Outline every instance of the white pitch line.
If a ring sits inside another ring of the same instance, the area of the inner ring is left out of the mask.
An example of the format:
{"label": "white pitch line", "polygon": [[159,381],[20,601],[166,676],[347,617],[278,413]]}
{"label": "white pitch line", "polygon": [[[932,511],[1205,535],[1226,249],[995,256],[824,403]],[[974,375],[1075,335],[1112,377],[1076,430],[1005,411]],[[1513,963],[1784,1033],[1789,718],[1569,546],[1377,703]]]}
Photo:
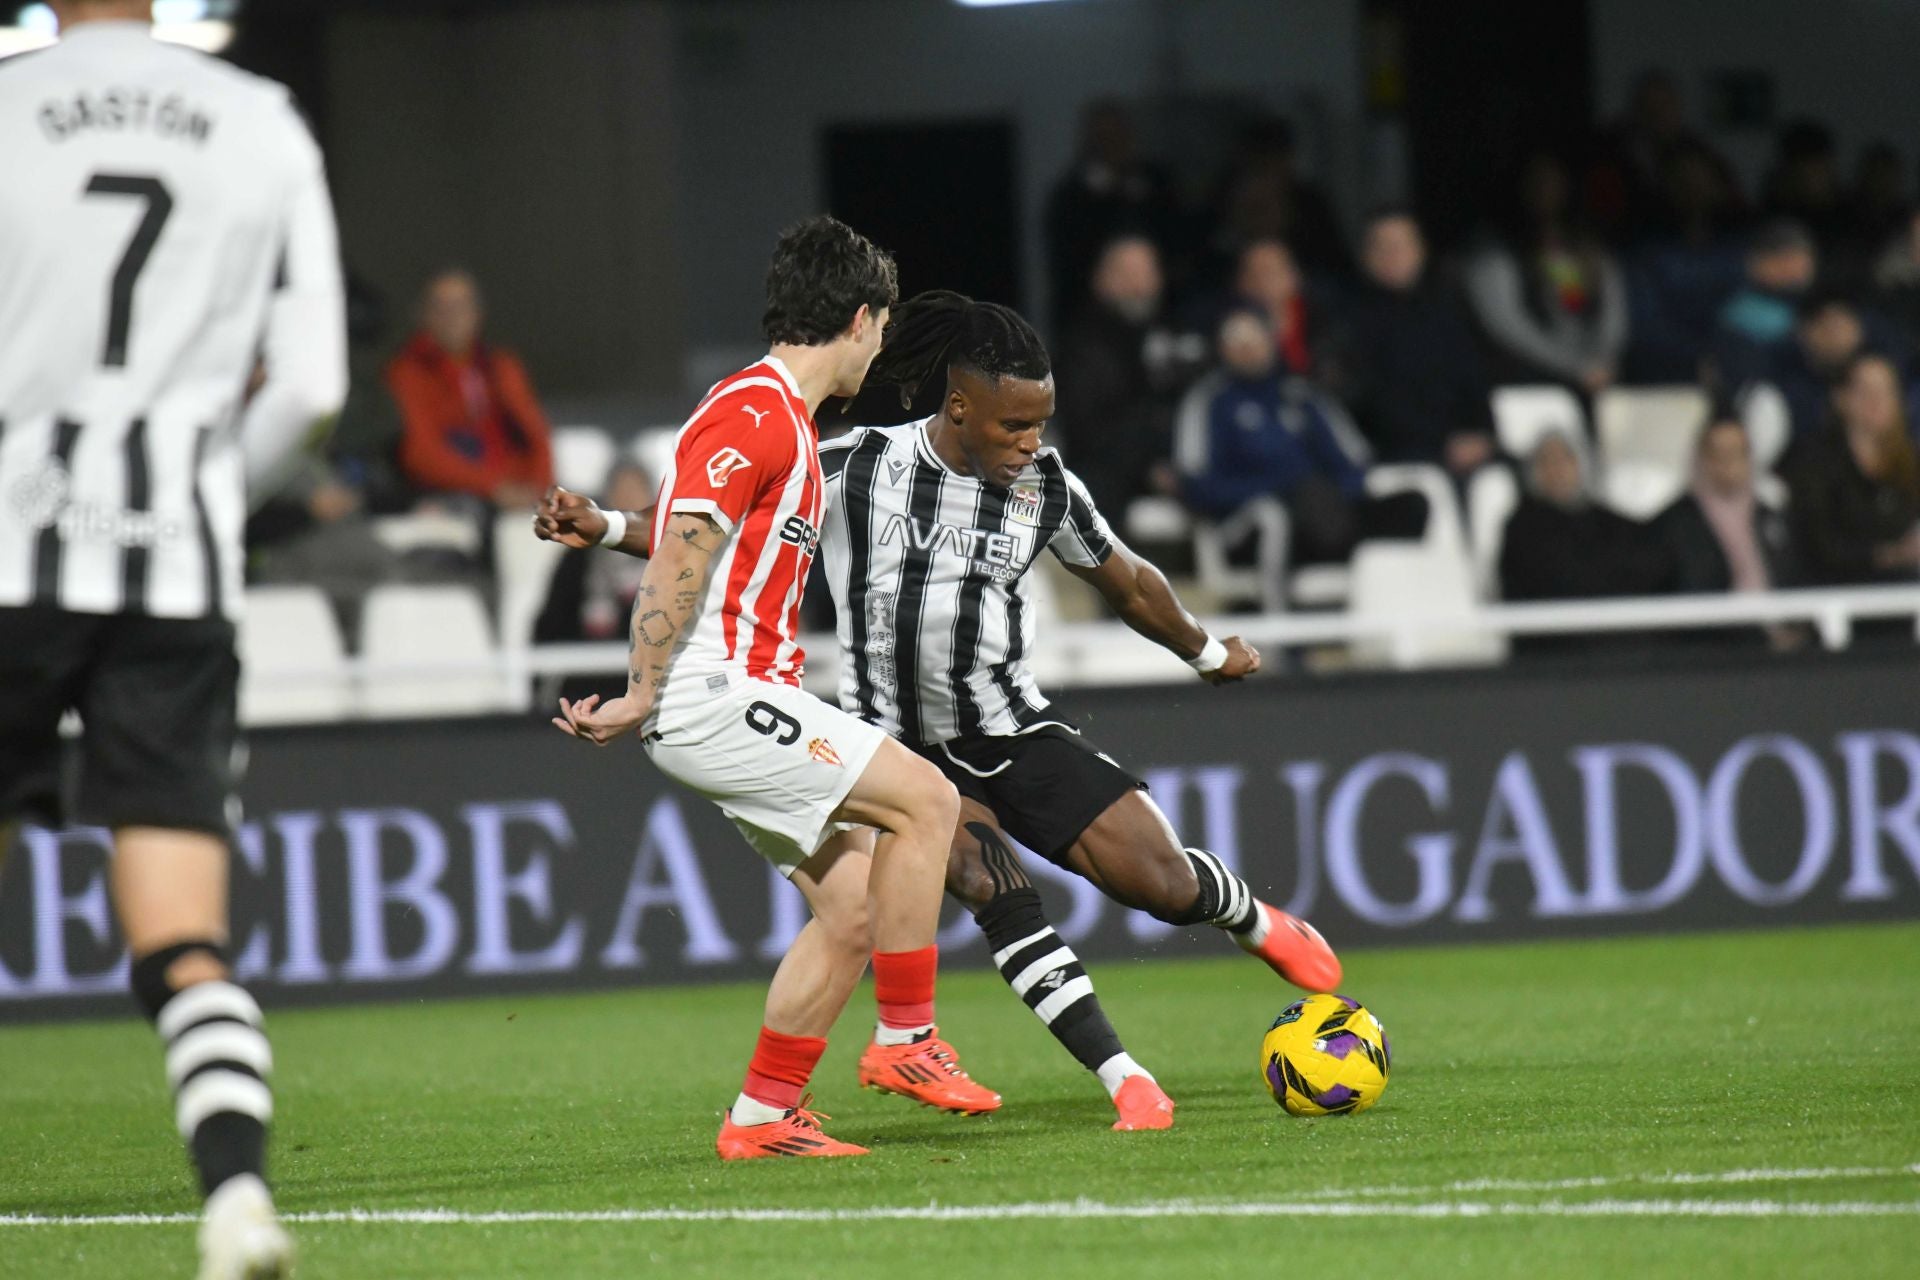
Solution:
{"label": "white pitch line", "polygon": [[[929,1205],[835,1209],[630,1209],[599,1211],[462,1212],[449,1210],[354,1210],[288,1214],[283,1220],[293,1225],[463,1225],[721,1223],[834,1223],[880,1221],[1088,1220],[1182,1218],[1381,1218],[1460,1219],[1545,1217],[1738,1218],[1815,1218],[1920,1217],[1920,1201],[1801,1202],[1773,1200],[1606,1200],[1586,1202],[1448,1202],[1380,1203],[1167,1201],[1119,1205],[1085,1200],[960,1206]],[[199,1220],[190,1214],[75,1217],[0,1216],[1,1227],[188,1226]]]}
{"label": "white pitch line", "polygon": [[1543,1180],[1479,1178],[1434,1185],[1382,1185],[1347,1188],[1326,1188],[1302,1193],[1302,1198],[1314,1200],[1347,1198],[1406,1197],[1495,1192],[1547,1192],[1635,1185],[1683,1186],[1892,1177],[1920,1175],[1920,1163],[1896,1166],[1796,1168],[1753,1168],[1718,1171],[1609,1175]]}

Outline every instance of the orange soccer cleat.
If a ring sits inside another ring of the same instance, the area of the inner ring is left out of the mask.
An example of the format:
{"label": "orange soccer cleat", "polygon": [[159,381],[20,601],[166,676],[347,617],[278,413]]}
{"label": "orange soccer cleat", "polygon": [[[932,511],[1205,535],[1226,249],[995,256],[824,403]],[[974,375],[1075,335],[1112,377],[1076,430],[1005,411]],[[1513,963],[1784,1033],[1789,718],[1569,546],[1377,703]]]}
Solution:
{"label": "orange soccer cleat", "polygon": [[859,1082],[862,1087],[897,1094],[943,1110],[968,1115],[988,1113],[1000,1108],[1000,1095],[973,1082],[967,1072],[959,1066],[953,1047],[939,1037],[937,1026],[926,1038],[904,1045],[869,1044],[859,1063]]}
{"label": "orange soccer cleat", "polygon": [[1326,940],[1312,925],[1266,903],[1257,901],[1256,905],[1265,918],[1266,932],[1261,942],[1255,945],[1245,933],[1232,935],[1242,948],[1261,958],[1283,979],[1310,992],[1321,993],[1334,991],[1341,982],[1342,966]]}
{"label": "orange soccer cleat", "polygon": [[1112,1099],[1120,1117],[1111,1127],[1117,1131],[1161,1130],[1173,1127],[1175,1104],[1150,1076],[1137,1074],[1125,1079]]}
{"label": "orange soccer cleat", "polygon": [[819,1120],[831,1118],[808,1110],[810,1095],[780,1120],[756,1125],[735,1125],[729,1116],[724,1119],[715,1147],[722,1160],[735,1160],[768,1157],[825,1157],[858,1156],[869,1154],[868,1148],[835,1140],[822,1132]]}

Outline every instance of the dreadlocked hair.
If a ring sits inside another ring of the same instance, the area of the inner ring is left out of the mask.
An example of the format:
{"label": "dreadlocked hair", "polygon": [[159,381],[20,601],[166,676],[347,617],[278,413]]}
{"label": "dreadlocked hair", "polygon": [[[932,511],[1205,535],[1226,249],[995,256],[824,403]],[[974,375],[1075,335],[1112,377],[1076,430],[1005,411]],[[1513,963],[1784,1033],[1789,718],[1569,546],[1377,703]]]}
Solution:
{"label": "dreadlocked hair", "polygon": [[[936,290],[921,293],[900,304],[893,312],[882,347],[866,378],[868,388],[894,388],[898,409],[914,416],[944,395],[948,370],[961,366],[989,378],[1043,379],[1051,375],[1051,360],[1037,332],[1014,310],[1001,304],[978,301],[954,291]],[[887,415],[893,408],[882,403],[885,398],[877,395],[860,407],[871,412],[860,420],[884,426],[872,413]]]}

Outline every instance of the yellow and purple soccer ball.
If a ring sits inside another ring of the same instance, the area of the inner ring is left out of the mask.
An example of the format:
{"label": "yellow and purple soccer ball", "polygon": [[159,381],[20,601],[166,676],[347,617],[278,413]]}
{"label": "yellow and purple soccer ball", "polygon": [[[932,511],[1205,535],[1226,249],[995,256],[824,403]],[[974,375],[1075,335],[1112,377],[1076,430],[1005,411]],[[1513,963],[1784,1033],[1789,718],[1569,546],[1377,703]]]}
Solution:
{"label": "yellow and purple soccer ball", "polygon": [[1275,1101],[1290,1114],[1301,1116],[1354,1114],[1375,1105],[1388,1083],[1391,1053],[1386,1033],[1375,1015],[1347,996],[1318,993],[1295,1002],[1282,1011],[1263,1038],[1261,1054],[1264,1079]]}

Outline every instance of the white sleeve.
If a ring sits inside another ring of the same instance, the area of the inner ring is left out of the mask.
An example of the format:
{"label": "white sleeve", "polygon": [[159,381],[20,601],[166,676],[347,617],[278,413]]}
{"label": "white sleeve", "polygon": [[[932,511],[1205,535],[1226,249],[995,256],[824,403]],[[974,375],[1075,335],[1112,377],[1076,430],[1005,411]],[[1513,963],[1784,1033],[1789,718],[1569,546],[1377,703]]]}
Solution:
{"label": "white sleeve", "polygon": [[289,104],[287,111],[295,171],[282,230],[283,242],[261,348],[266,381],[247,407],[241,423],[241,446],[245,458],[250,505],[256,507],[273,495],[315,425],[340,411],[348,388],[344,292],[335,222],[319,149]]}

